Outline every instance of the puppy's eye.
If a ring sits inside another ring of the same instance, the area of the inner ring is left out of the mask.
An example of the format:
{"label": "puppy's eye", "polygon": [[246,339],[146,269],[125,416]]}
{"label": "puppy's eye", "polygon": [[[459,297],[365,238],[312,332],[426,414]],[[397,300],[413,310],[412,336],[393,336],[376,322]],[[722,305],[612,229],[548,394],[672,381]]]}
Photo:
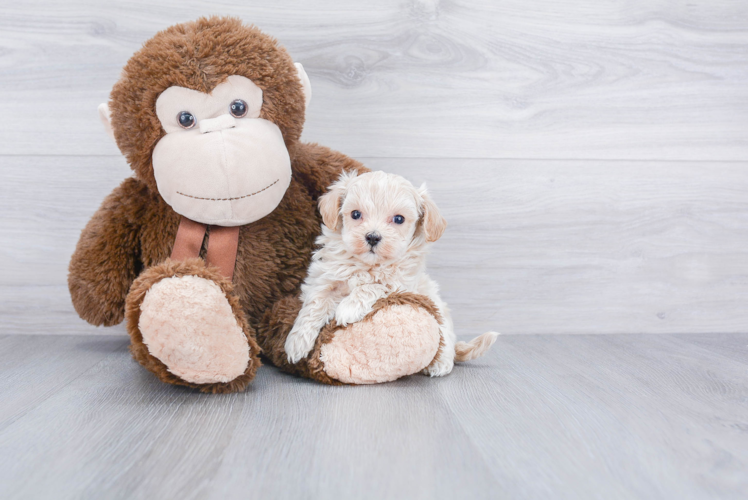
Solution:
{"label": "puppy's eye", "polygon": [[248,107],[245,101],[239,99],[235,99],[230,105],[230,114],[237,118],[241,118],[245,116],[248,111]]}
{"label": "puppy's eye", "polygon": [[190,112],[186,111],[182,111],[177,115],[177,119],[178,123],[182,128],[186,129],[190,129],[194,127],[196,122],[195,118]]}
{"label": "puppy's eye", "polygon": [[405,220],[404,216],[400,215],[395,215],[393,218],[393,222],[397,224],[402,224],[406,221]]}
{"label": "puppy's eye", "polygon": [[361,216],[361,212],[357,210],[355,210],[351,212],[351,218],[355,220],[360,218]]}

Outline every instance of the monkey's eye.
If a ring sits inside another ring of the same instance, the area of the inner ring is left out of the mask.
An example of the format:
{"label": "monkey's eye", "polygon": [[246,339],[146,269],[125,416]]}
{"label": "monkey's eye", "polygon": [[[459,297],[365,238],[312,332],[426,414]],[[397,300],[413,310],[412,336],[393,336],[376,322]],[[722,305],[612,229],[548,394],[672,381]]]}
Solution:
{"label": "monkey's eye", "polygon": [[180,126],[185,129],[190,129],[194,127],[196,122],[195,118],[190,112],[186,111],[182,111],[177,115],[177,120]]}
{"label": "monkey's eye", "polygon": [[400,215],[395,215],[393,218],[393,222],[397,224],[402,224],[406,221],[405,220],[404,216]]}
{"label": "monkey's eye", "polygon": [[351,212],[351,218],[355,220],[360,218],[361,216],[361,212],[357,210],[355,210]]}
{"label": "monkey's eye", "polygon": [[241,118],[245,116],[248,111],[248,107],[245,101],[239,99],[235,99],[230,105],[230,114],[237,118]]}

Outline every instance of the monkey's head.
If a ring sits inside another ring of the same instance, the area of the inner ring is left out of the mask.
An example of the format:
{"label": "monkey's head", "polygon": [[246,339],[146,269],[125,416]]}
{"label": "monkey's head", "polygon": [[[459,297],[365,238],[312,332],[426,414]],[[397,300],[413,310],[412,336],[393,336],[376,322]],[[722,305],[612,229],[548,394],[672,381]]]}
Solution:
{"label": "monkey's head", "polygon": [[234,18],[211,17],[173,26],[155,35],[129,60],[111,93],[109,104],[99,106],[100,117],[139,179],[156,191],[178,213],[199,222],[227,226],[243,225],[258,220],[273,211],[280,202],[290,182],[291,168],[288,148],[299,139],[303,127],[305,108],[311,95],[309,80],[300,64],[295,65],[286,51],[272,38]]}

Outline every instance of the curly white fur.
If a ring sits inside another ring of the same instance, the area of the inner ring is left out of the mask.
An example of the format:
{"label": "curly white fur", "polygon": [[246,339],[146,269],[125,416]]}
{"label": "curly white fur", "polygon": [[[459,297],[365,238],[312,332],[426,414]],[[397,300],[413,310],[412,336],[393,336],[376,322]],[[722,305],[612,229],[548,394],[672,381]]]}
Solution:
{"label": "curly white fur", "polygon": [[[302,308],[286,341],[285,348],[289,361],[295,363],[309,354],[321,329],[333,318],[343,326],[362,320],[372,309],[377,300],[395,291],[411,292],[425,295],[433,301],[443,318],[440,334],[443,340],[443,349],[426,371],[430,376],[442,376],[452,372],[457,348],[459,362],[479,356],[493,343],[497,334],[490,332],[467,344],[463,342],[457,344],[449,309],[439,295],[439,287],[425,272],[427,251],[430,243],[439,239],[447,225],[424,186],[417,189],[403,177],[382,172],[370,172],[364,174],[344,173],[319,201],[324,224],[316,243],[320,247],[313,256],[308,275],[301,289]],[[366,236],[377,235],[380,240],[372,245]]]}

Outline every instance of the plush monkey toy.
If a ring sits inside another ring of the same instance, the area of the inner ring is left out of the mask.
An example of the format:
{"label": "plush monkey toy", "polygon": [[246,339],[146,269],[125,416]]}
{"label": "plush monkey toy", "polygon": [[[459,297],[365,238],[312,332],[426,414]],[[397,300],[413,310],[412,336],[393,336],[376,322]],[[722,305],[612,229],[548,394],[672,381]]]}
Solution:
{"label": "plush monkey toy", "polygon": [[129,60],[107,103],[99,106],[100,118],[135,172],[104,200],[82,233],[69,267],[69,288],[77,314],[94,325],[115,325],[126,319],[133,358],[163,381],[215,393],[243,390],[256,374],[261,353],[282,369],[329,384],[386,382],[424,369],[440,354],[439,318],[434,305],[425,296],[396,293],[380,301],[368,318],[342,329],[333,322],[323,329],[311,354],[292,366],[282,348],[301,305],[298,296],[321,225],[316,201],[344,170],[367,171],[360,163],[325,147],[299,142],[311,89],[305,72],[274,39],[236,19],[212,17],[177,25],[156,34]]}

